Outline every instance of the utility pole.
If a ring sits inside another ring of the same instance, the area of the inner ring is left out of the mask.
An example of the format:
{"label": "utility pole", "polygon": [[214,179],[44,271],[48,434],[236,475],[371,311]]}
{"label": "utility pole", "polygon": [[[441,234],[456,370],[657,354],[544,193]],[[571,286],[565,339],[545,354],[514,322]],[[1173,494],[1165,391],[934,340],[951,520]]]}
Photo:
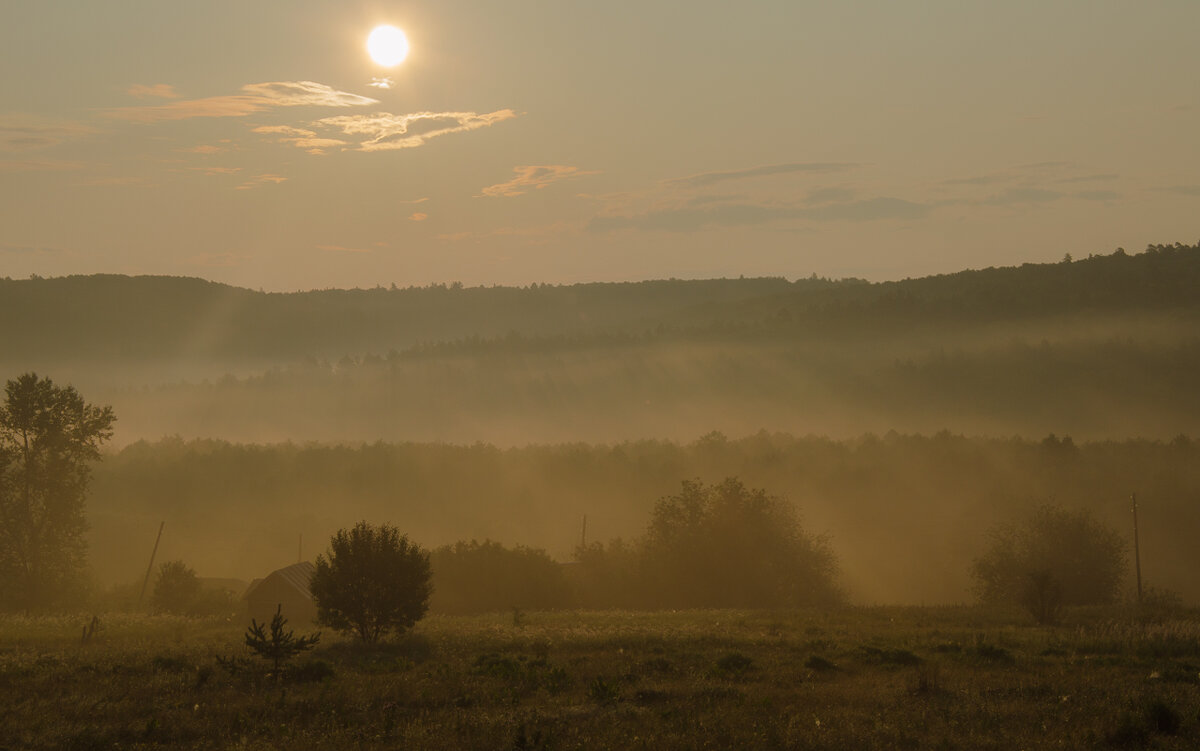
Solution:
{"label": "utility pole", "polygon": [[150,578],[153,570],[153,566],[159,544],[165,523],[163,520],[160,525],[146,574],[138,601],[139,608],[142,601]]}
{"label": "utility pole", "polygon": [[1142,581],[1140,565],[1140,553],[1138,523],[1138,507],[1136,493],[1132,493],[1131,497],[1134,531],[1135,553],[1135,564],[1137,584],[1137,602],[1141,606],[1143,598]]}

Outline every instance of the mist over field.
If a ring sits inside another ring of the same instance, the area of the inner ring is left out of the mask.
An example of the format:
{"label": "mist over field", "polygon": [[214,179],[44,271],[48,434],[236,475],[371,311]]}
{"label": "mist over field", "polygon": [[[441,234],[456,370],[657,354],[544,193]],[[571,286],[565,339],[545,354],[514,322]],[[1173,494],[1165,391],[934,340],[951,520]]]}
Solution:
{"label": "mist over field", "polygon": [[638,540],[656,502],[693,477],[712,484],[730,476],[794,503],[807,530],[827,537],[851,601],[867,603],[958,603],[974,599],[968,569],[988,531],[1046,503],[1090,510],[1126,535],[1130,494],[1143,497],[1146,577],[1196,602],[1195,552],[1188,536],[1200,498],[1194,437],[1200,434],[1200,295],[1200,247],[1175,245],[1077,260],[875,284],[859,281],[742,279],[514,288],[441,287],[262,294],[187,278],[78,277],[0,282],[5,369],[35,368],[70,382],[118,414],[113,448],[95,471],[89,537],[94,574],[102,587],[134,581],[159,522],[166,521],[163,556],[187,561],[205,575],[246,580],[318,551],[333,532],[360,517],[396,523],[425,546],[475,539],[542,548],[559,561],[575,560],[584,515],[591,540]]}

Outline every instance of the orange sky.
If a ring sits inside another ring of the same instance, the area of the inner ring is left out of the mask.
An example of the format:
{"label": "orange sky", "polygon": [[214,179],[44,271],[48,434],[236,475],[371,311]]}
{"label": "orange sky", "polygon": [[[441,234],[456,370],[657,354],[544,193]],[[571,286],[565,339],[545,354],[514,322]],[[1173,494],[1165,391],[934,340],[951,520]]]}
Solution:
{"label": "orange sky", "polygon": [[[271,290],[461,281],[469,285],[754,275],[892,278],[1101,252],[1200,238],[1200,47],[1200,2],[1177,1],[844,2],[548,2],[544,0],[334,3],[311,0],[175,3],[140,0],[43,0],[0,7],[0,277],[105,272],[189,275]],[[365,37],[380,22],[405,28],[413,49],[405,63],[387,70],[366,54]]]}

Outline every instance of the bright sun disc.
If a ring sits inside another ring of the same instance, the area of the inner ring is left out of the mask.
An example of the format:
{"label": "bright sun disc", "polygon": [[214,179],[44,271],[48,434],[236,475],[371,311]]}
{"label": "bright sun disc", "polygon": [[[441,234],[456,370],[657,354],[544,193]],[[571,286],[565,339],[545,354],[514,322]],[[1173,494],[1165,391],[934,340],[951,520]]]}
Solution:
{"label": "bright sun disc", "polygon": [[377,64],[386,67],[392,67],[402,62],[407,56],[409,49],[408,41],[403,31],[393,26],[385,25],[375,28],[367,38],[367,49],[370,56]]}

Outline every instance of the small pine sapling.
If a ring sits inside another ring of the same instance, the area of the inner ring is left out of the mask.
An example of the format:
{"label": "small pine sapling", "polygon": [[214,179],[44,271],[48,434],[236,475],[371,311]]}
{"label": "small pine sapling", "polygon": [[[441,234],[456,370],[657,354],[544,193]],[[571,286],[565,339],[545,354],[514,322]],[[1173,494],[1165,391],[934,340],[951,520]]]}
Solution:
{"label": "small pine sapling", "polygon": [[[273,661],[274,673],[278,676],[281,663],[304,651],[310,650],[319,642],[320,632],[305,636],[296,637],[292,630],[285,630],[286,619],[281,614],[281,604],[269,624],[259,623],[253,618],[245,634],[245,644],[258,655],[264,659]],[[269,627],[269,635],[265,632]]]}

